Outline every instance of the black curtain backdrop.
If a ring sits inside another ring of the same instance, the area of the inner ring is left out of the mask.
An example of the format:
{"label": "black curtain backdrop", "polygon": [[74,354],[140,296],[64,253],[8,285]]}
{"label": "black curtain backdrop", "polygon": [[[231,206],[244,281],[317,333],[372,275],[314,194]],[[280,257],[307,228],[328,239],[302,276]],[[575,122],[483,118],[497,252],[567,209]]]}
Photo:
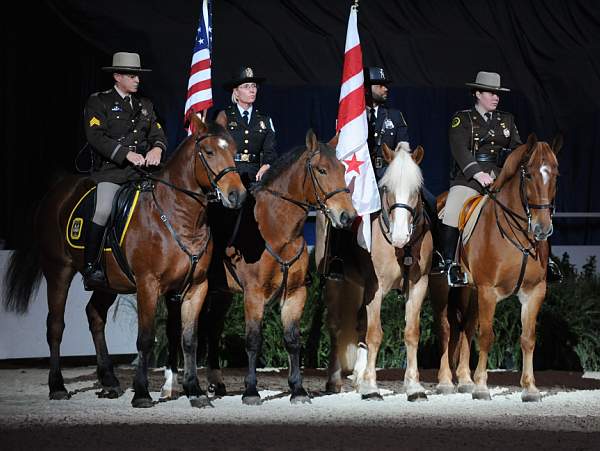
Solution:
{"label": "black curtain backdrop", "polygon": [[[446,190],[451,159],[446,133],[453,112],[471,106],[470,95],[463,83],[473,81],[478,70],[500,72],[503,84],[513,91],[502,96],[500,108],[514,113],[523,139],[532,132],[549,142],[557,131],[565,135],[565,145],[560,155],[561,176],[557,201],[558,211],[600,212],[598,196],[600,133],[600,3],[593,1],[461,0],[417,1],[361,0],[359,11],[359,28],[365,64],[384,66],[393,78],[389,104],[402,110],[407,118],[412,146],[423,145],[427,153],[422,164],[428,187],[436,194]],[[140,52],[143,66],[154,70],[142,78],[142,93],[152,99],[168,134],[170,153],[184,136],[182,118],[191,56],[201,1],[120,0],[36,0],[15,5],[17,12],[6,16],[2,29],[1,114],[2,153],[0,238],[13,248],[28,240],[27,219],[36,203],[61,172],[73,172],[75,156],[85,143],[81,112],[89,94],[112,87],[111,76],[100,71],[115,51]],[[351,1],[283,0],[213,0],[213,93],[216,109],[226,106],[230,96],[220,87],[238,65],[247,64],[268,79],[259,92],[258,106],[273,116],[280,153],[302,142],[307,129],[312,127],[323,141],[334,134],[348,15]],[[554,244],[600,244],[598,220],[557,220]]]}

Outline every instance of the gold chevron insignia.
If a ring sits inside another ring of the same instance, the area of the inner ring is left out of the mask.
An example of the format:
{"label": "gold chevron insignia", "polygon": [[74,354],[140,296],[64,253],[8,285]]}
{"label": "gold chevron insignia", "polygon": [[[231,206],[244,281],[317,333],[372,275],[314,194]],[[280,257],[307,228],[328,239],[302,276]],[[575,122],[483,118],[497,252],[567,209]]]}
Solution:
{"label": "gold chevron insignia", "polygon": [[100,126],[101,125],[100,120],[96,117],[95,116],[91,118],[89,122],[89,126],[92,127],[96,125],[96,126]]}

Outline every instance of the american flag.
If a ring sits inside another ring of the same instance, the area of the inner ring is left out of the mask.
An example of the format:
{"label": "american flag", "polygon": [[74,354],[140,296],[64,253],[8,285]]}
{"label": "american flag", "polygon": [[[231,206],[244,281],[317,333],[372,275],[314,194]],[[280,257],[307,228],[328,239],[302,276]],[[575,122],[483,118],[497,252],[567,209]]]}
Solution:
{"label": "american flag", "polygon": [[207,109],[213,105],[211,83],[211,59],[210,54],[211,50],[212,36],[211,7],[210,0],[202,0],[202,6],[192,59],[184,116],[186,120],[191,112],[198,113]]}

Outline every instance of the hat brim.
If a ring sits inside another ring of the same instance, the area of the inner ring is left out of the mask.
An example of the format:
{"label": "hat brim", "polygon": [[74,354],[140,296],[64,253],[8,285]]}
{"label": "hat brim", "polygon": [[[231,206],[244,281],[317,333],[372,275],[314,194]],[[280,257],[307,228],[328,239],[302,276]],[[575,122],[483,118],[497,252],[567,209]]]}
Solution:
{"label": "hat brim", "polygon": [[498,92],[510,92],[510,89],[508,88],[501,87],[497,87],[486,85],[475,83],[465,83],[466,86],[472,88],[483,91]]}
{"label": "hat brim", "polygon": [[244,83],[250,82],[252,83],[253,82],[259,84],[263,83],[266,79],[267,78],[259,77],[249,77],[241,79],[232,81],[223,84],[224,89],[231,91],[235,88]]}
{"label": "hat brim", "polygon": [[120,73],[134,73],[149,72],[153,71],[151,69],[139,68],[126,67],[116,66],[112,66],[108,67],[102,67],[102,70],[107,72]]}

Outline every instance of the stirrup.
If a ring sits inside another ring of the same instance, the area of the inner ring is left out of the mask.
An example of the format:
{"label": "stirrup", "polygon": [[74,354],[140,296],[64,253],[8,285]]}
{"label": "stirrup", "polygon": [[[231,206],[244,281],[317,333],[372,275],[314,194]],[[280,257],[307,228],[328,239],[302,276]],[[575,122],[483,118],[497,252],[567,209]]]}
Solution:
{"label": "stirrup", "polygon": [[462,269],[460,265],[454,262],[452,262],[447,269],[447,282],[450,287],[462,287],[468,285],[468,277],[466,273],[462,271]]}
{"label": "stirrup", "polygon": [[91,264],[87,264],[82,272],[84,288],[87,291],[93,291],[100,288],[105,288],[107,285],[107,280],[105,274],[101,268],[95,267]]}
{"label": "stirrup", "polygon": [[434,249],[432,255],[432,265],[430,270],[430,274],[437,275],[446,273],[446,268],[445,261],[443,255],[439,251]]}

